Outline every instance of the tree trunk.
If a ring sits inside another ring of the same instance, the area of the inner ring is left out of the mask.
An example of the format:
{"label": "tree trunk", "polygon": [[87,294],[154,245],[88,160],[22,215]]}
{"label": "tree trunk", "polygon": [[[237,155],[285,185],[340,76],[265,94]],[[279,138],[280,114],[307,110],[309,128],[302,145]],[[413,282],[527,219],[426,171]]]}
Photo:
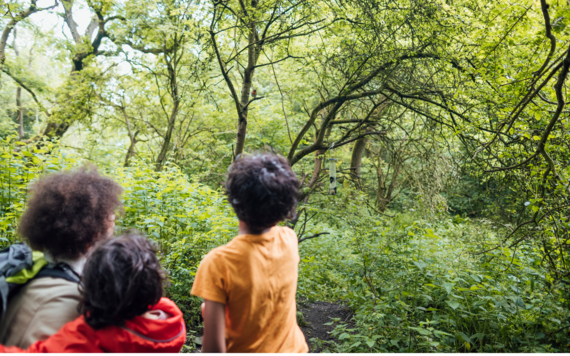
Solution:
{"label": "tree trunk", "polygon": [[[162,170],[164,164],[169,150],[173,131],[176,123],[176,119],[179,111],[180,104],[179,89],[177,83],[177,72],[176,63],[171,62],[165,55],[165,59],[168,66],[169,79],[170,83],[170,91],[173,101],[173,105],[168,122],[168,127],[165,134],[161,150],[157,158],[155,170],[158,171]],[[177,56],[177,51],[174,49],[172,57],[175,60]]]}
{"label": "tree trunk", "polygon": [[[235,148],[234,155],[234,159],[244,151],[245,141],[247,130],[247,122],[249,106],[249,101],[255,67],[258,57],[257,55],[258,47],[256,43],[256,23],[252,20],[250,23],[250,30],[248,42],[249,42],[248,53],[248,64],[244,71],[244,76],[242,86],[240,103],[241,107],[241,111],[239,114]],[[252,8],[255,4],[252,0]]]}
{"label": "tree trunk", "polygon": [[[73,13],[72,9],[74,4],[74,0],[62,0],[61,2],[64,8],[64,20],[68,26],[78,50],[72,59],[72,68],[70,74],[69,80],[80,80],[81,76],[75,74],[83,70],[84,66],[83,61],[92,55],[96,56],[103,52],[98,50],[103,40],[107,35],[104,26],[105,22],[100,23],[96,16],[94,17],[89,24],[84,35],[87,36],[91,46],[85,46],[82,39],[82,35],[78,31],[78,26],[73,17]],[[48,123],[42,135],[52,138],[61,138],[66,132],[74,121],[76,121],[78,118],[74,116],[68,117],[66,114],[63,118],[54,111],[50,116],[54,119]],[[99,28],[94,39],[90,41],[93,32],[96,27]]]}
{"label": "tree trunk", "polygon": [[135,152],[135,146],[137,142],[136,138],[139,132],[140,131],[136,131],[133,136],[131,136],[129,134],[130,144],[125,158],[124,167],[130,167],[130,161],[133,156],[134,158]]}
{"label": "tree trunk", "polygon": [[247,111],[241,113],[238,122],[236,140],[236,144],[234,152],[234,156],[233,161],[239,154],[243,153],[244,148],[245,144],[245,140],[247,131]]}
{"label": "tree trunk", "polygon": [[363,153],[364,153],[366,145],[367,137],[363,137],[355,142],[352,153],[351,164],[350,168],[351,170],[351,174],[356,182],[357,188],[361,189],[361,169]]}
{"label": "tree trunk", "polygon": [[313,174],[309,182],[308,187],[309,190],[306,193],[301,195],[299,201],[303,201],[304,205],[308,202],[309,194],[310,196],[310,191],[318,181],[322,168],[323,155],[325,152],[325,150],[319,150],[315,152],[315,158],[314,169]]}
{"label": "tree trunk", "polygon": [[24,130],[23,109],[21,101],[21,94],[22,90],[19,86],[16,91],[16,103],[18,110],[18,135],[20,139],[20,140],[24,138]]}
{"label": "tree trunk", "polygon": [[[322,170],[324,154],[326,153],[326,149],[320,149],[315,152],[315,158],[314,169],[313,174],[309,182],[308,187],[308,191],[300,197],[299,201],[303,201],[304,205],[308,203],[308,199],[310,195],[313,188],[318,182],[319,177]],[[332,126],[329,126],[325,133],[325,139],[329,138],[332,131]]]}
{"label": "tree trunk", "polygon": [[157,158],[155,170],[157,171],[161,171],[166,160],[167,154],[168,153],[173,131],[175,124],[179,108],[179,103],[175,101],[171,114],[166,134],[165,134],[161,150]]}
{"label": "tree trunk", "polygon": [[4,29],[2,35],[0,39],[0,71],[3,67],[3,65],[5,61],[5,49],[9,35],[13,28],[16,24],[17,22],[13,19]]}
{"label": "tree trunk", "polygon": [[[20,141],[24,138],[24,130],[23,113],[23,109],[21,99],[22,90],[20,86],[18,86],[16,92],[17,119],[18,125],[18,130],[17,130]],[[19,57],[19,51],[17,47],[17,29],[14,29],[13,44],[13,49],[17,57]]]}
{"label": "tree trunk", "polygon": [[[378,180],[377,197],[377,207],[380,212],[384,212],[391,201],[395,199],[394,192],[400,186],[401,182],[397,182],[404,162],[402,161],[400,156],[396,153],[392,154],[390,162],[385,174],[382,170],[382,162],[379,152],[378,157],[378,163],[376,167]],[[390,175],[390,166],[393,169]],[[388,185],[388,179],[390,179],[390,183]]]}

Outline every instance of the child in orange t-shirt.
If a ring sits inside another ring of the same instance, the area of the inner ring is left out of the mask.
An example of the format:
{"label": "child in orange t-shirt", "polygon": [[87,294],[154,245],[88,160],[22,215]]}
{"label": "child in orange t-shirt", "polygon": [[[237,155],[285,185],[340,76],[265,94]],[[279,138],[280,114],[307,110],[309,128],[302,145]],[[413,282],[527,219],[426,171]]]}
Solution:
{"label": "child in orange t-shirt", "polygon": [[206,300],[203,306],[204,324],[203,352],[308,352],[308,346],[296,320],[296,294],[299,257],[297,236],[291,228],[275,226],[292,215],[296,207],[299,181],[284,157],[268,154],[240,157],[231,167],[225,187],[228,199],[239,219],[239,234],[227,244],[214,249],[207,254],[199,266],[191,293]]}

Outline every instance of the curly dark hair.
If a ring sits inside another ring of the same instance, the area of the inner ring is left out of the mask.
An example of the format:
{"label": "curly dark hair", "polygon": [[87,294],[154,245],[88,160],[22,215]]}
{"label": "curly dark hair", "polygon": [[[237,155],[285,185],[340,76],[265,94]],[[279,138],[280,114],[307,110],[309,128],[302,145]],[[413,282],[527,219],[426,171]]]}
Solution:
{"label": "curly dark hair", "polygon": [[21,218],[18,230],[19,234],[27,240],[33,249],[49,252],[53,257],[58,258],[76,259],[85,254],[99,239],[104,237],[106,231],[110,226],[109,217],[122,205],[119,197],[122,192],[122,188],[110,178],[102,177],[94,166],[86,166],[76,171],[55,173],[41,178],[32,185],[31,190],[32,195],[28,202],[28,206]]}
{"label": "curly dark hair", "polygon": [[297,194],[299,186],[299,181],[286,159],[282,156],[266,153],[249,156],[241,156],[231,165],[225,186],[227,198],[239,219],[247,224],[252,233],[259,233],[281,221],[291,217],[297,204]]}
{"label": "curly dark hair", "polygon": [[165,274],[156,256],[155,244],[146,238],[134,233],[130,233],[120,237],[104,241],[97,245],[90,254],[85,266],[82,278],[83,285],[81,289],[83,300],[79,308],[89,326],[96,330],[111,325],[121,326],[126,321],[143,314],[159,301],[163,294],[163,282],[165,278]]}

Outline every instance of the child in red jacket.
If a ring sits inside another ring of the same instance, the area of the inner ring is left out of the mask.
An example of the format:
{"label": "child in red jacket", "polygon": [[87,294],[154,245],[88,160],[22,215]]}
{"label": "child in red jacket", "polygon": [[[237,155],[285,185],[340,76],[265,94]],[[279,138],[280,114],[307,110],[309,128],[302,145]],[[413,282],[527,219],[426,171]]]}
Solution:
{"label": "child in red jacket", "polygon": [[133,352],[138,353],[161,352],[179,352],[186,339],[186,332],[181,310],[168,298],[162,298],[164,275],[151,244],[146,238],[135,235],[125,235],[118,238],[106,241],[94,249],[84,268],[82,292],[84,299],[80,306],[82,316],[66,325],[45,341],[38,341],[25,350],[0,345],[0,352],[62,353],[67,352],[77,353],[98,352]]}

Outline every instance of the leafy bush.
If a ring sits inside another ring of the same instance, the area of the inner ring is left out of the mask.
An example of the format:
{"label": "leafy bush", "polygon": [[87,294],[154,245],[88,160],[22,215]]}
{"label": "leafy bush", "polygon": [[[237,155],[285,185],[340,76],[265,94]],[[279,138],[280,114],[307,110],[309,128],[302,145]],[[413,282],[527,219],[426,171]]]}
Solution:
{"label": "leafy bush", "polygon": [[332,233],[326,237],[312,240],[301,245],[302,263],[300,269],[299,293],[308,298],[333,301],[342,300],[356,312],[352,323],[337,322],[333,334],[338,340],[328,344],[329,351],[342,352],[539,352],[568,351],[570,318],[567,286],[556,284],[542,267],[539,252],[530,242],[520,246],[515,253],[505,247],[496,248],[486,253],[476,254],[499,244],[497,228],[489,226],[482,220],[471,220],[441,215],[430,218],[418,213],[399,214],[394,217],[371,215],[363,208],[359,197],[347,193],[324,205],[346,214],[331,214],[326,208],[318,221],[329,220],[329,227],[313,227],[319,230],[326,229]]}
{"label": "leafy bush", "polygon": [[197,268],[203,256],[213,248],[225,243],[237,234],[237,220],[222,194],[198,183],[190,183],[177,166],[168,166],[160,173],[154,172],[151,165],[137,161],[131,168],[118,168],[111,174],[125,190],[124,196],[125,214],[117,223],[122,229],[133,228],[145,233],[159,243],[162,264],[169,271],[170,285],[167,290],[169,295],[183,311],[187,322],[196,326],[199,321],[199,299],[189,295]]}
{"label": "leafy bush", "polygon": [[[388,216],[368,211],[362,194],[343,187],[337,196],[314,195],[304,208],[309,219],[297,222],[296,230],[304,237],[323,232],[330,233],[301,243],[298,294],[310,300],[342,301],[355,311],[354,319],[348,323],[333,320],[335,342],[319,342],[331,352],[500,352],[505,351],[534,352],[570,351],[568,334],[570,323],[568,287],[553,279],[542,265],[541,252],[531,239],[514,250],[500,245],[501,229],[482,220],[473,220],[447,216],[446,212],[429,210],[419,204],[414,211]],[[199,299],[189,295],[199,262],[209,250],[226,242],[237,234],[237,220],[221,193],[203,185],[192,181],[175,165],[167,165],[162,172],[154,172],[152,165],[144,161],[136,161],[128,168],[107,166],[103,171],[124,187],[124,214],[117,219],[118,233],[134,227],[158,242],[160,259],[170,275],[169,296],[180,306],[191,329],[199,327]],[[56,143],[48,142],[26,145],[11,137],[0,142],[0,244],[4,247],[18,240],[15,232],[19,217],[25,208],[27,190],[30,183],[42,175],[79,166],[82,158],[62,150]]]}
{"label": "leafy bush", "polygon": [[25,209],[26,199],[29,184],[39,176],[52,172],[68,169],[78,164],[78,158],[73,155],[63,152],[53,142],[42,142],[31,146],[17,141],[14,135],[0,141],[0,246],[4,247],[17,241],[16,230],[19,217]]}

